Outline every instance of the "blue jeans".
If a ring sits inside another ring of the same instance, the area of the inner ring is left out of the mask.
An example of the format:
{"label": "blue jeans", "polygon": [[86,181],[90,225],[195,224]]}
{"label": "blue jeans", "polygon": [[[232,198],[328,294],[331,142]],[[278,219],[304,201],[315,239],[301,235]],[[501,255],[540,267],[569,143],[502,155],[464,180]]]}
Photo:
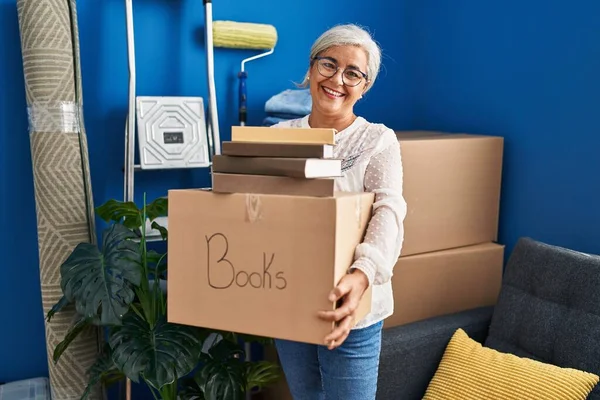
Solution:
{"label": "blue jeans", "polygon": [[326,346],[320,346],[277,339],[275,343],[283,370],[291,393],[294,400],[374,400],[376,396],[381,342],[382,321],[365,328],[352,330],[343,344],[334,350],[328,350]]}

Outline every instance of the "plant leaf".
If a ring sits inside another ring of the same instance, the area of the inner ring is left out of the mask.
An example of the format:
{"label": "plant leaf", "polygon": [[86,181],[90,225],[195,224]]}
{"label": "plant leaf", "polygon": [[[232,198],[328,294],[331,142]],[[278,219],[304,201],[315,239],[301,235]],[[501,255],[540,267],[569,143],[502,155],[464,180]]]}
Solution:
{"label": "plant leaf", "polygon": [[112,359],[110,348],[107,344],[105,344],[103,353],[88,370],[87,373],[89,377],[88,383],[80,400],[86,400],[93,388],[101,381],[110,384],[115,382],[124,378],[124,376],[117,368]]}
{"label": "plant leaf", "polygon": [[63,295],[59,301],[48,311],[47,316],[47,322],[50,322],[53,316],[58,312],[59,312],[65,307],[70,304],[69,300]]}
{"label": "plant leaf", "polygon": [[103,248],[101,253],[96,246],[86,243],[80,243],[62,265],[61,270],[62,279],[61,286],[66,299],[76,302],[76,310],[86,318],[96,317],[100,312],[100,325],[106,325],[120,324],[121,318],[127,311],[134,298],[133,285],[138,286],[142,278],[142,274],[140,269],[141,257],[139,245],[128,239],[134,238],[135,234],[121,224],[115,224],[104,230]]}
{"label": "plant leaf", "polygon": [[198,385],[196,381],[192,378],[183,378],[181,381],[181,387],[178,393],[178,397],[182,400],[206,400],[203,392]]}
{"label": "plant leaf", "polygon": [[196,374],[194,378],[204,395],[206,400],[238,400],[243,399],[245,391],[245,366],[242,360],[244,354],[242,350],[236,343],[226,340],[219,340],[208,350],[208,354],[203,354],[203,364],[200,370]]}
{"label": "plant leaf", "polygon": [[69,330],[62,341],[55,347],[53,354],[53,358],[54,364],[58,362],[61,356],[73,340],[86,328],[92,325],[90,319],[80,318]]}
{"label": "plant leaf", "polygon": [[129,229],[138,229],[141,225],[142,218],[141,215],[141,211],[134,202],[124,202],[111,199],[95,209],[97,213],[106,223],[112,221],[117,223],[121,223]]}
{"label": "plant leaf", "polygon": [[161,270],[163,273],[166,268],[166,253],[159,253],[154,250],[149,250],[146,254],[146,258],[148,265],[148,270],[154,272],[158,268],[160,274]]}
{"label": "plant leaf", "polygon": [[271,345],[275,342],[272,338],[254,335],[237,333],[235,332],[218,330],[214,330],[214,332],[220,335],[224,339],[235,343],[239,343],[240,341],[248,343],[256,343],[265,346]]}
{"label": "plant leaf", "polygon": [[215,360],[226,360],[235,358],[236,359],[243,359],[244,353],[242,349],[234,342],[229,341],[225,340],[214,341],[212,346],[209,348],[208,352],[210,359]]}
{"label": "plant leaf", "polygon": [[160,232],[161,236],[162,239],[165,240],[168,238],[168,232],[166,228],[158,224],[157,222],[153,221],[151,224],[151,228],[158,230]]}
{"label": "plant leaf", "polygon": [[159,197],[146,206],[146,215],[149,220],[152,221],[158,217],[167,216],[168,210],[168,197]]}
{"label": "plant leaf", "polygon": [[236,359],[230,359],[225,361],[215,360],[211,360],[205,363],[198,372],[195,377],[196,381],[203,393],[206,400],[241,400],[244,396],[244,372],[243,363]]}
{"label": "plant leaf", "polygon": [[147,250],[146,258],[148,263],[155,264],[159,262],[164,256],[165,255],[157,252],[158,251],[153,250],[149,250],[148,252]]}
{"label": "plant leaf", "polygon": [[162,254],[157,252],[153,250],[148,250],[146,257],[148,264],[148,268],[154,275],[155,279],[163,277],[165,272],[167,268],[166,259],[166,253]]}
{"label": "plant leaf", "polygon": [[109,342],[113,352],[113,359],[118,368],[124,372],[127,377],[136,383],[141,378],[157,390],[190,373],[195,367],[200,357],[205,331],[195,327],[179,325],[166,322],[164,316],[159,319],[153,328],[136,313],[130,312],[123,319],[123,324],[113,329],[110,335]]}
{"label": "plant leaf", "polygon": [[260,361],[256,362],[245,362],[245,369],[246,391],[248,392],[254,389],[259,390],[278,381],[282,376],[281,368],[275,363],[267,361]]}

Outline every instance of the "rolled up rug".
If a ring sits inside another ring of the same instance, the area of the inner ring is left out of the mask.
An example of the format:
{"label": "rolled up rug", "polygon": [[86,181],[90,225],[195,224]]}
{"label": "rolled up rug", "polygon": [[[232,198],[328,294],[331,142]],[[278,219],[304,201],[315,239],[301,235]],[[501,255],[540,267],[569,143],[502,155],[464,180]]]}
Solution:
{"label": "rolled up rug", "polygon": [[[60,266],[77,244],[81,242],[95,243],[94,211],[90,178],[87,142],[83,122],[78,30],[75,0],[17,0],[25,83],[36,207],[41,288],[44,315],[62,298]],[[56,365],[51,358],[57,344],[61,342],[74,321],[75,311],[73,306],[64,308],[45,324],[45,332],[52,398],[58,400],[79,399],[89,381],[85,371],[95,362],[101,343],[101,337],[97,329],[86,329],[71,343]],[[91,393],[91,399],[101,399],[102,392],[98,388]]]}

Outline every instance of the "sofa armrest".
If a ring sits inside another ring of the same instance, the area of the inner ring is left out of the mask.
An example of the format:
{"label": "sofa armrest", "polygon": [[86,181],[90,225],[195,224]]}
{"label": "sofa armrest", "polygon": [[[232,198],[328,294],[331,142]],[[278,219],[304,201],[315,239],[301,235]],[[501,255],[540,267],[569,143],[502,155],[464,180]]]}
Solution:
{"label": "sofa armrest", "polygon": [[458,328],[462,328],[472,338],[482,343],[486,338],[493,311],[493,306],[477,308],[457,313],[446,315],[395,327],[383,329],[377,400],[418,400],[422,399],[429,383],[436,371],[448,343],[452,336]]}

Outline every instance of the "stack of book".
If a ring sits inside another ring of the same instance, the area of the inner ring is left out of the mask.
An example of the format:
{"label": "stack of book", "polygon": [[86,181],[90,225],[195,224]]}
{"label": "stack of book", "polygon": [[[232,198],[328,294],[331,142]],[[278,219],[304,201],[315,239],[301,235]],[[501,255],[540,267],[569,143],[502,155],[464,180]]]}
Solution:
{"label": "stack of book", "polygon": [[334,178],[342,175],[341,160],[333,158],[336,131],[331,129],[280,128],[233,126],[231,141],[223,141],[221,155],[213,156],[212,173],[212,191],[224,193],[248,193],[298,195],[325,197],[334,195]]}

